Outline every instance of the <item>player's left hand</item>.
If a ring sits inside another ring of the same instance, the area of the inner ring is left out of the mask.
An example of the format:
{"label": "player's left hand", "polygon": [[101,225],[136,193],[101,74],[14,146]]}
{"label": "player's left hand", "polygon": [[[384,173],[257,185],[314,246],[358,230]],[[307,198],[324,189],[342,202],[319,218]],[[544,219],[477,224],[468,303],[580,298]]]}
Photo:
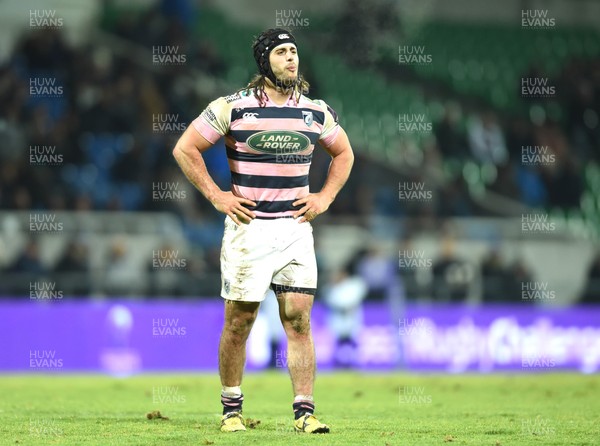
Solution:
{"label": "player's left hand", "polygon": [[295,219],[301,217],[299,223],[313,220],[319,215],[325,212],[329,208],[331,201],[319,193],[311,194],[294,202],[293,206],[303,205],[294,215]]}

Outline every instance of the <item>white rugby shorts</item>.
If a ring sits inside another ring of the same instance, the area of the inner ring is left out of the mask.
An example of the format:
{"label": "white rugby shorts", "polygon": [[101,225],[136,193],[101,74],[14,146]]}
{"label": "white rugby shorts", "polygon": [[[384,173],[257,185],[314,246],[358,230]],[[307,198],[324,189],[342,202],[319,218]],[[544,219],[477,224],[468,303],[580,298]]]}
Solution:
{"label": "white rugby shorts", "polygon": [[225,220],[225,227],[220,256],[221,270],[221,296],[226,299],[237,301],[254,302],[263,301],[270,287],[277,293],[292,292],[315,295],[317,281],[317,270],[312,225],[308,222],[299,223],[297,219],[289,218],[267,219],[254,219],[248,224],[236,225],[228,215]]}

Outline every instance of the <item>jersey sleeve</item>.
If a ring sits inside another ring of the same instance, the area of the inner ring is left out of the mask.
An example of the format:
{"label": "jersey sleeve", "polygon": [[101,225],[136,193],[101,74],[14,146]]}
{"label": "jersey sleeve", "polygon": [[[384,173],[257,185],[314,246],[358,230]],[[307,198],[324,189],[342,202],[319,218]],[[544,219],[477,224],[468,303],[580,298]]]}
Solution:
{"label": "jersey sleeve", "polygon": [[323,108],[325,117],[324,122],[323,129],[319,139],[320,141],[325,147],[329,147],[335,140],[339,132],[340,128],[338,121],[338,116],[336,112],[328,105],[324,101],[320,100],[319,103]]}
{"label": "jersey sleeve", "polygon": [[210,103],[206,108],[192,123],[194,127],[205,139],[214,144],[223,136],[229,132],[230,121],[231,117],[231,104],[226,101],[226,98],[221,97]]}

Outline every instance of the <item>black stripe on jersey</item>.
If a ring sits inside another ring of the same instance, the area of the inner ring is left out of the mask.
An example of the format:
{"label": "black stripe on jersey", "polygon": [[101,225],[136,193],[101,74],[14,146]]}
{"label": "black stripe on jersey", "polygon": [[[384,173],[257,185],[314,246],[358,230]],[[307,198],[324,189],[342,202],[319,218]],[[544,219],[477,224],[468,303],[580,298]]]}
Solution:
{"label": "black stripe on jersey", "polygon": [[257,203],[257,207],[244,206],[253,211],[257,211],[269,213],[275,213],[284,212],[292,210],[296,210],[300,209],[303,205],[294,206],[291,204],[297,200],[292,200],[266,201],[254,201]]}
{"label": "black stripe on jersey", "polygon": [[284,189],[308,186],[308,175],[288,177],[278,176],[270,176],[250,175],[231,172],[231,179],[232,183],[239,186],[259,188]]}
{"label": "black stripe on jersey", "polygon": [[293,154],[280,154],[276,155],[272,154],[265,154],[261,153],[259,154],[240,152],[227,147],[227,157],[232,160],[248,162],[268,163],[279,164],[307,164],[312,162],[312,151],[309,155]]}
{"label": "black stripe on jersey", "polygon": [[[236,141],[241,142],[246,142],[247,139],[254,134],[266,130],[230,130],[230,134]],[[311,144],[315,145],[318,141],[320,134],[315,132],[307,131],[289,130],[300,133],[304,135],[310,139]]]}
{"label": "black stripe on jersey", "polygon": [[309,108],[284,107],[280,108],[276,107],[249,107],[245,108],[233,108],[231,112],[231,123],[239,119],[243,119],[244,113],[256,113],[256,118],[261,119],[304,119],[302,112],[312,112],[314,122],[323,125],[325,120],[324,112],[319,111]]}

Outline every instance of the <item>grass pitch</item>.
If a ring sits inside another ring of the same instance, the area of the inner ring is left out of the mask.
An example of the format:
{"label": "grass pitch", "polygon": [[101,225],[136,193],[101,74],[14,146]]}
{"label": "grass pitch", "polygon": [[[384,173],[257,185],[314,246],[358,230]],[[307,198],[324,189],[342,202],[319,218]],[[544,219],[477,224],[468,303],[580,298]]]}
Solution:
{"label": "grass pitch", "polygon": [[[291,388],[288,375],[279,371],[246,375],[243,387],[245,396],[244,416],[255,425],[246,432],[225,434],[218,431],[221,408],[219,396],[220,387],[217,375],[144,375],[121,379],[95,375],[25,375],[0,377],[0,444],[13,445],[282,445],[485,445],[495,446],[522,445],[600,445],[600,376],[567,374],[513,375],[418,375],[396,374],[319,373],[315,393],[318,417],[331,426],[331,433],[326,435],[295,434],[292,427]],[[147,414],[158,410],[164,418],[147,419]]]}

